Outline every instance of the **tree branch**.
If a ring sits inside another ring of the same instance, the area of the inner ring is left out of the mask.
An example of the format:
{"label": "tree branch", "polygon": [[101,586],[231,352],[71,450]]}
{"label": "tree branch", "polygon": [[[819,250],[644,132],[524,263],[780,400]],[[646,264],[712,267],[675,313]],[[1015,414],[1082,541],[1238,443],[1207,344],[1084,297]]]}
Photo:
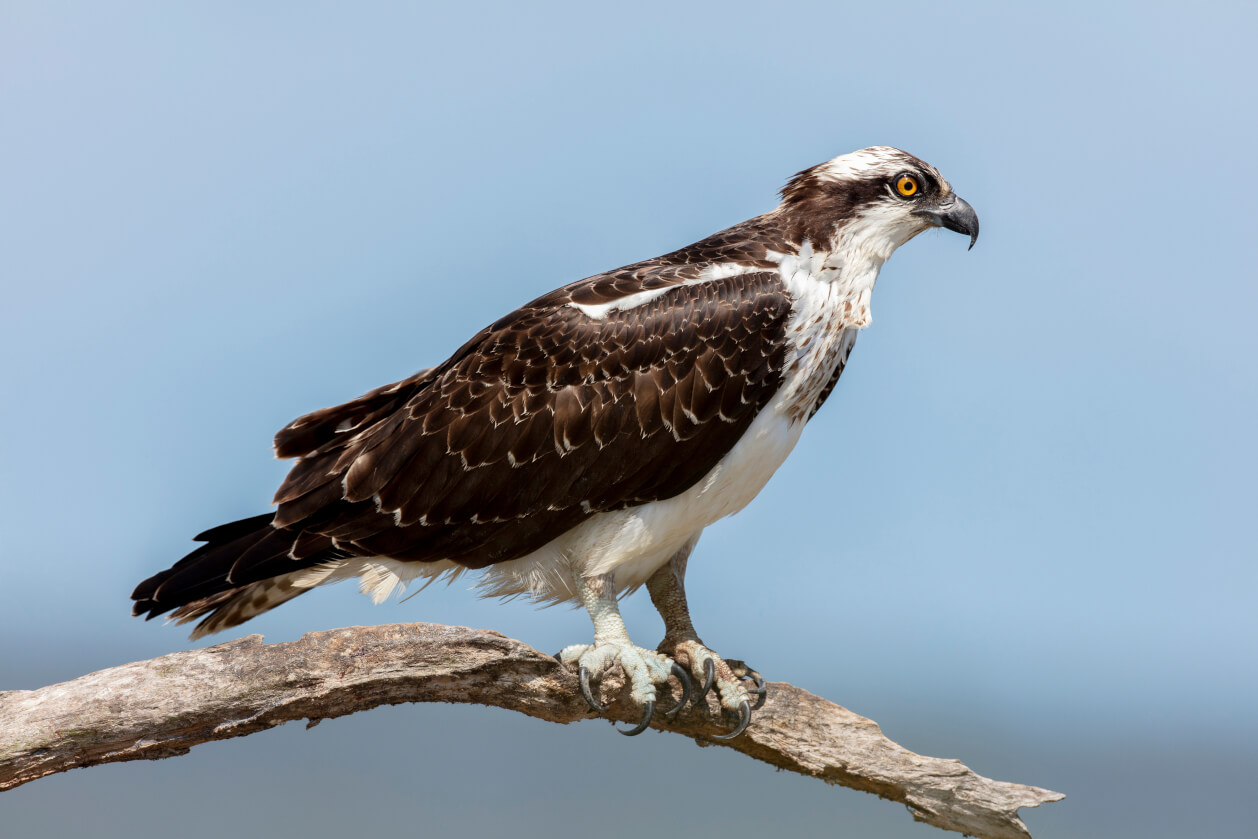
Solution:
{"label": "tree branch", "polygon": [[[311,723],[387,704],[436,701],[493,705],[561,724],[595,717],[580,695],[575,677],[551,657],[496,632],[430,624],[399,624],[309,633],[296,642],[267,645],[259,634],[200,650],[181,652],[104,670],[38,690],[0,692],[0,791],[47,775],[106,762],[164,758],[187,753],[194,744],[249,734],[304,717]],[[672,720],[657,712],[652,727],[689,736],[703,745],[722,745],[778,767],[904,803],[916,819],[937,827],[991,839],[1021,839],[1029,835],[1016,810],[1062,799],[1061,794],[1033,787],[986,779],[954,760],[918,756],[885,738],[876,723],[786,683],[770,683],[767,702],[744,734],[729,742],[708,739],[730,727],[714,710],[688,708]],[[638,715],[616,678],[617,671],[604,680],[604,700],[613,703],[606,716],[633,723]]]}

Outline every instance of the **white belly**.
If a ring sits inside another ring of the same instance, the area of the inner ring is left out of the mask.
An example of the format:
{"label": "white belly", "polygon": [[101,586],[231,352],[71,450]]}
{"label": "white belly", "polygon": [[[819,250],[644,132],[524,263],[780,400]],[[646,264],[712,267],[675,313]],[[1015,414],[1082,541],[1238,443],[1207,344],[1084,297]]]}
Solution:
{"label": "white belly", "polygon": [[[805,423],[790,417],[783,403],[773,403],[759,414],[743,437],[703,479],[678,496],[619,511],[596,514],[531,554],[484,568],[477,586],[483,596],[527,596],[540,603],[577,602],[573,575],[592,576],[614,572],[618,592],[638,588],[675,553],[710,524],[743,508],[755,497],[794,448]],[[450,561],[406,562],[375,556],[326,564],[294,575],[293,584],[305,588],[357,577],[362,591],[378,603],[419,577],[428,583],[442,577],[452,580],[468,570]]]}
{"label": "white belly", "polygon": [[760,491],[796,445],[804,424],[769,406],[753,421],[745,435],[703,479],[678,496],[623,510],[597,514],[532,554],[487,568],[481,585],[488,595],[530,594],[543,602],[576,599],[569,578],[574,571],[588,577],[613,572],[619,592],[641,586],[660,567],[707,526],[744,508]]}

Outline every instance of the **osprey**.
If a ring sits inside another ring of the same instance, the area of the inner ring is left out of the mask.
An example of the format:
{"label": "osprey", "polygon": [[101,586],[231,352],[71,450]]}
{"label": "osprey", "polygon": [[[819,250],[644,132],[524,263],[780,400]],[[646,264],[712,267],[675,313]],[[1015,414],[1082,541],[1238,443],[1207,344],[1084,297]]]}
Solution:
{"label": "osprey", "polygon": [[[377,603],[418,577],[427,582],[477,570],[486,596],[527,595],[542,603],[573,602],[586,607],[594,625],[593,643],[566,647],[558,658],[577,669],[585,699],[600,712],[589,683],[619,663],[644,714],[633,735],[649,726],[660,685],[676,675],[686,704],[692,676],[738,719],[728,738],[742,733],[766,693],[759,674],[706,648],[690,620],[683,583],[688,559],[705,527],[749,504],[785,459],[842,374],[859,331],[870,323],[870,296],[880,269],[895,249],[923,231],[939,226],[978,238],[978,218],[934,167],[898,149],[873,146],[804,170],[788,181],[776,209],[671,253],[577,281],[527,303],[478,333],[442,363],[341,405],[305,415],[277,432],[276,456],[298,459],[275,496],[276,512],[218,526],[195,537],[205,544],[134,589],[134,613],[151,618],[169,611],[179,624],[199,619],[193,639],[242,623],[320,585],[356,577]],[[618,598],[644,585],[666,624],[665,638],[655,651],[632,644],[618,609]]]}

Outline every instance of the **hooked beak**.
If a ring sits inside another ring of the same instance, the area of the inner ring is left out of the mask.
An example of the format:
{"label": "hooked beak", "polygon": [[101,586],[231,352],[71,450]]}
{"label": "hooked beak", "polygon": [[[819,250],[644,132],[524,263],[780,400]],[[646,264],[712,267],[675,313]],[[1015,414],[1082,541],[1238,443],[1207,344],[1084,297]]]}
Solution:
{"label": "hooked beak", "polygon": [[913,214],[927,219],[935,226],[941,226],[952,231],[969,235],[970,239],[969,249],[971,249],[979,236],[979,220],[972,206],[958,196],[953,195],[945,202],[933,208],[914,209]]}

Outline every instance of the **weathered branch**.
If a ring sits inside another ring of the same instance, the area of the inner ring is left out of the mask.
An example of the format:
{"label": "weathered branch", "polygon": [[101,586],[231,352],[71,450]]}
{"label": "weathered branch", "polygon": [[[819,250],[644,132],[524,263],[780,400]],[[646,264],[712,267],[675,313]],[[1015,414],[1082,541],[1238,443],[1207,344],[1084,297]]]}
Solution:
{"label": "weathered branch", "polygon": [[[311,633],[296,642],[266,645],[258,635],[200,650],[181,652],[104,670],[39,690],[0,692],[0,791],[52,774],[99,763],[178,756],[201,742],[241,736],[304,717],[314,722],[386,704],[438,701],[492,705],[563,724],[594,716],[581,697],[575,678],[551,657],[495,632],[429,624],[399,624]],[[785,683],[770,683],[768,700],[744,735],[726,743],[708,739],[730,725],[711,710],[689,708],[672,720],[657,713],[653,727],[733,749],[778,767],[904,803],[916,819],[941,828],[993,839],[1029,836],[1016,810],[1062,799],[1057,792],[983,778],[958,761],[919,756],[885,738],[876,723]],[[608,716],[635,723],[637,714],[614,678],[605,679],[604,701],[614,700]]]}

